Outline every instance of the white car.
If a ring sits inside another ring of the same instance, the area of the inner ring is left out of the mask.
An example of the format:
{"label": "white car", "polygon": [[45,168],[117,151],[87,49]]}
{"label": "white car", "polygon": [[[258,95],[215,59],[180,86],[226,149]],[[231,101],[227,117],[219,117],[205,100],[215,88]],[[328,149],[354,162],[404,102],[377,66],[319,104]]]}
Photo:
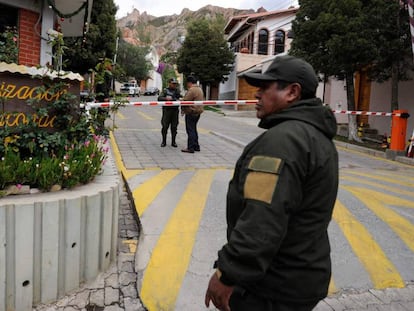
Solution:
{"label": "white car", "polygon": [[138,84],[134,82],[129,82],[123,84],[120,89],[121,94],[127,95],[130,96],[137,96],[139,97],[141,93],[140,92],[140,86],[138,86]]}

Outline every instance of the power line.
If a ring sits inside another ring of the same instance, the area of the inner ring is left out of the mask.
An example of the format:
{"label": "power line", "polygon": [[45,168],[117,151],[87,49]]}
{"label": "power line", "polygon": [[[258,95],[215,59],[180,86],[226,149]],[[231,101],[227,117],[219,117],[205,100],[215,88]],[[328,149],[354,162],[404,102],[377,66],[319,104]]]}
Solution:
{"label": "power line", "polygon": [[280,4],[278,4],[274,7],[269,10],[271,11],[281,9],[287,8],[291,6],[292,6],[298,2],[295,0],[284,0],[280,2],[278,3]]}

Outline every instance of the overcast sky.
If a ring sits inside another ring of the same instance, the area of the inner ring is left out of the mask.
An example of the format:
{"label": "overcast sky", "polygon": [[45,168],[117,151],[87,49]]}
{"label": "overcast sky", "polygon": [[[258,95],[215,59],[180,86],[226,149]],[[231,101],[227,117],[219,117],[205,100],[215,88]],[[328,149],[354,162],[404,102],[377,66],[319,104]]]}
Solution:
{"label": "overcast sky", "polygon": [[120,18],[125,16],[135,8],[141,13],[145,11],[150,15],[158,17],[167,15],[180,14],[183,8],[187,8],[193,11],[195,11],[209,4],[225,8],[248,9],[256,10],[262,6],[268,11],[269,11],[287,8],[291,5],[297,6],[297,0],[265,0],[261,1],[257,0],[177,0],[170,3],[165,0],[164,1],[150,0],[113,0],[118,7],[116,18]]}

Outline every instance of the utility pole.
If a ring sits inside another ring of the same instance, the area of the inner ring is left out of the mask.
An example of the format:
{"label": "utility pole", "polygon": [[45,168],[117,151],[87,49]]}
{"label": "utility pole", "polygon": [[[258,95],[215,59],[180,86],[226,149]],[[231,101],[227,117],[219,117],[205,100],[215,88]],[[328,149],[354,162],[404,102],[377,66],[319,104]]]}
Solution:
{"label": "utility pole", "polygon": [[112,78],[112,88],[115,93],[115,70],[117,58],[117,55],[119,43],[119,37],[117,37],[116,40],[116,45],[114,57],[113,61]]}

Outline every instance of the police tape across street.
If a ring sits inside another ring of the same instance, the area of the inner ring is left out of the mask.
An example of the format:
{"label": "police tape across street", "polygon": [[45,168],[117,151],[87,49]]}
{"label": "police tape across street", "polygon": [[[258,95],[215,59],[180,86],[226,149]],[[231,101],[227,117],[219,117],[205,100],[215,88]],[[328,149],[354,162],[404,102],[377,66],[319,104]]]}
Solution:
{"label": "police tape across street", "polygon": [[[118,102],[123,106],[182,106],[193,105],[214,106],[225,105],[223,106],[242,105],[255,105],[257,102],[257,100],[208,100],[204,101],[135,101]],[[403,113],[381,112],[358,111],[336,110],[332,110],[333,113],[338,114],[361,115],[384,116],[390,117],[391,116],[395,116],[400,117]],[[81,108],[85,107],[86,109],[97,108],[107,108],[113,106],[116,102],[111,101],[109,102],[90,102],[83,104],[81,104]]]}

